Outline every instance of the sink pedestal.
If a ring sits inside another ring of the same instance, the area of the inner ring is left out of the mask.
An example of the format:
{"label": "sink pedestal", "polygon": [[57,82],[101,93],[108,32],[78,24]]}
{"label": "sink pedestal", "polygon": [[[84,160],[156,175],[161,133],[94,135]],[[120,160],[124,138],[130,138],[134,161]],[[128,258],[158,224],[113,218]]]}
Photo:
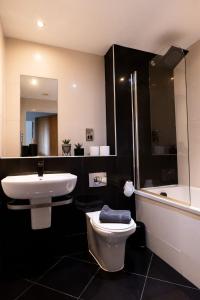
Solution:
{"label": "sink pedestal", "polygon": [[[32,229],[43,229],[51,227],[51,212],[52,208],[50,207],[45,207],[43,208],[31,208],[31,223]],[[31,205],[44,204],[51,204],[51,197],[48,197],[44,198],[38,198],[30,199],[30,203]]]}

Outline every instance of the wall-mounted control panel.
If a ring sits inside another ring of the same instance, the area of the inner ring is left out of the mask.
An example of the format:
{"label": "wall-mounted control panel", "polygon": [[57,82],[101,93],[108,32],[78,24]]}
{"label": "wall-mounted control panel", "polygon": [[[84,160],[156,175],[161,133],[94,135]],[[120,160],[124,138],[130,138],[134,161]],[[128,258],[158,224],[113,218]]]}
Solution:
{"label": "wall-mounted control panel", "polygon": [[86,128],[86,141],[94,141],[94,130],[91,128]]}
{"label": "wall-mounted control panel", "polygon": [[100,187],[107,186],[107,173],[105,172],[99,172],[97,173],[89,173],[89,187]]}

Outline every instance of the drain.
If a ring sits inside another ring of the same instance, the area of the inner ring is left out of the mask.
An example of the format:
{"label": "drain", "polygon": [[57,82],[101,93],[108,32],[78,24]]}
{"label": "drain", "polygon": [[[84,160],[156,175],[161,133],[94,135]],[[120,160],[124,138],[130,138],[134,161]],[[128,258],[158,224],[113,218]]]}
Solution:
{"label": "drain", "polygon": [[160,192],[160,195],[163,196],[167,197],[167,193],[165,192]]}

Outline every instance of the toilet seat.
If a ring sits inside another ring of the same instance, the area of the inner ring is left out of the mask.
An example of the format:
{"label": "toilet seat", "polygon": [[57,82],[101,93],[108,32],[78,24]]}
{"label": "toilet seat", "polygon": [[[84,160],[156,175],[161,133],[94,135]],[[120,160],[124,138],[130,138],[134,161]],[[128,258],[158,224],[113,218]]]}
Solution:
{"label": "toilet seat", "polygon": [[91,225],[100,230],[106,232],[114,233],[121,232],[119,233],[130,231],[128,230],[132,230],[136,228],[136,225],[133,219],[130,220],[132,221],[128,224],[118,223],[101,223],[99,219],[100,210],[92,213],[90,219]]}

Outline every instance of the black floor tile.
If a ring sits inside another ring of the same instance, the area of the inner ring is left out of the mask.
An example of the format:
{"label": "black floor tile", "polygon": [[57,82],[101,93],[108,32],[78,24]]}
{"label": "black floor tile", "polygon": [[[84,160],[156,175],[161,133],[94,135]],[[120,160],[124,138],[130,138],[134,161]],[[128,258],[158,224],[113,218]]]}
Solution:
{"label": "black floor tile", "polygon": [[59,259],[58,257],[44,256],[39,256],[41,257],[35,256],[29,256],[22,258],[17,257],[19,258],[12,259],[7,263],[6,268],[6,272],[9,274],[11,272],[17,275],[16,276],[28,279],[35,280],[40,277],[43,273],[56,263]]}
{"label": "black floor tile", "polygon": [[47,288],[35,285],[34,285],[24,294],[18,299],[21,300],[48,300],[71,300],[76,298],[74,298],[60,293]]}
{"label": "black floor tile", "polygon": [[131,248],[126,248],[125,263],[125,270],[131,272],[143,275],[146,275],[147,273],[147,272],[151,258],[152,253],[149,249],[145,248],[144,249],[138,248],[135,249]]}
{"label": "black floor tile", "polygon": [[85,300],[109,300],[113,299],[118,300],[139,300],[140,298],[144,283],[145,277],[130,274],[123,272],[110,273],[102,271],[99,271],[89,286],[87,290],[83,293],[82,298]]}
{"label": "black floor tile", "polygon": [[172,284],[165,282],[148,278],[146,284],[142,300],[161,300],[159,299],[166,300],[199,300],[200,298],[200,290],[187,287],[184,287],[176,284]]}
{"label": "black floor tile", "polygon": [[90,253],[89,251],[83,251],[85,252],[75,253],[69,256],[71,257],[75,259],[76,259],[87,262],[97,264],[96,260],[93,257]]}
{"label": "black floor tile", "polygon": [[45,285],[65,292],[71,295],[75,296],[79,296],[81,292],[90,279],[96,271],[98,269],[97,265],[83,262],[73,259],[67,258],[65,258],[45,275],[40,281],[41,283]]}
{"label": "black floor tile", "polygon": [[51,245],[50,248],[51,253],[58,256],[69,255],[67,254],[73,253],[79,251],[86,251],[88,248],[86,235],[82,234],[78,235],[62,237],[59,237],[59,236],[53,240]]}
{"label": "black floor tile", "polygon": [[151,277],[167,281],[183,285],[192,287],[196,287],[194,285],[185,278],[179,273],[161,259],[158,256],[154,255],[153,254],[153,258],[151,264],[150,270],[148,276],[149,277]]}
{"label": "black floor tile", "polygon": [[0,299],[5,300],[12,300],[14,299],[26,289],[30,284],[24,280],[23,279],[11,278],[0,278]]}

